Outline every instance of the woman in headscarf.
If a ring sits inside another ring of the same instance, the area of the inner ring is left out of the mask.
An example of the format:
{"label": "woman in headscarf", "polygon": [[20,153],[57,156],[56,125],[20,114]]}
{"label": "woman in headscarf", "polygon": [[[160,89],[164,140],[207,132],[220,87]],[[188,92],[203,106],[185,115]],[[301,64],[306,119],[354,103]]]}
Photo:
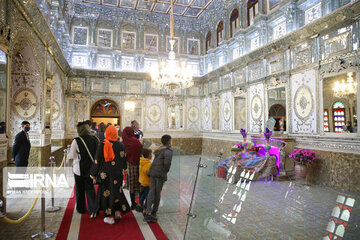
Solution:
{"label": "woman in headscarf", "polygon": [[91,177],[94,179],[99,174],[100,180],[97,197],[99,210],[104,210],[104,223],[113,224],[115,223],[114,217],[119,220],[121,217],[121,213],[124,214],[130,211],[130,207],[126,199],[122,189],[123,175],[123,170],[126,169],[126,161],[124,145],[118,141],[118,134],[117,129],[111,125],[107,127],[105,134],[105,138],[103,142],[101,142],[98,148],[94,164],[91,170]]}
{"label": "woman in headscarf", "polygon": [[97,136],[101,143],[105,138],[105,134],[106,126],[102,121],[99,125],[99,130],[98,128]]}
{"label": "woman in headscarf", "polygon": [[143,145],[141,143],[134,135],[134,129],[131,127],[127,127],[123,129],[122,135],[123,143],[125,147],[127,163],[127,170],[128,168],[127,176],[127,180],[126,184],[130,192],[132,206],[131,207],[132,211],[134,209],[140,213],[143,209],[136,203],[135,199],[135,195],[140,192],[139,173],[139,169],[140,157]]}
{"label": "woman in headscarf", "polygon": [[95,136],[91,134],[89,125],[85,122],[80,122],[77,126],[78,137],[73,140],[68,157],[73,160],[73,169],[75,181],[76,191],[76,208],[79,213],[85,213],[86,209],[85,194],[86,194],[88,209],[91,218],[94,218],[96,214],[95,190],[91,179],[89,176],[90,172],[95,156],[99,141]]}

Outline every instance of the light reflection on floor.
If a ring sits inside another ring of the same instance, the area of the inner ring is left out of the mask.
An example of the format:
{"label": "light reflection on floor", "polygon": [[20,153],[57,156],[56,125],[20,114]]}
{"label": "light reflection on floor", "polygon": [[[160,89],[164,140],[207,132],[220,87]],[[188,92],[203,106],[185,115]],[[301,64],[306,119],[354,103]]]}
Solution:
{"label": "light reflection on floor", "polygon": [[[242,181],[235,184],[230,184],[223,179],[213,177],[212,161],[204,160],[209,168],[200,170],[197,189],[195,195],[192,213],[196,214],[197,218],[191,220],[189,226],[186,239],[337,239],[359,239],[360,233],[360,207],[359,203],[360,197],[345,193],[340,193],[334,190],[318,186],[307,186],[290,181],[278,182],[250,181],[251,174],[242,174]],[[190,202],[195,177],[197,160],[199,156],[181,156],[180,160],[174,160],[166,188],[163,194],[162,208],[159,212],[159,222],[170,240],[183,239],[184,228],[186,223],[186,216]],[[343,204],[340,213],[334,212],[334,204]],[[353,205],[349,211],[350,204],[345,208],[347,199],[354,200]],[[339,196],[345,197],[344,204],[338,201]],[[329,227],[330,222],[335,222],[335,228],[333,224]],[[344,225],[345,219],[349,219]],[[341,220],[344,210],[345,214]]]}

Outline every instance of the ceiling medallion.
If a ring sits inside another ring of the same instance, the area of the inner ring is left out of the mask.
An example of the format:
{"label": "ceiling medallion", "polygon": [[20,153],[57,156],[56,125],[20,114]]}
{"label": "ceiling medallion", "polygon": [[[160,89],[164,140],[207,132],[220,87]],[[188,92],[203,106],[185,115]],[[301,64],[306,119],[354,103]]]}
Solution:
{"label": "ceiling medallion", "polygon": [[179,65],[178,61],[175,60],[175,56],[174,47],[175,41],[173,36],[174,28],[173,0],[169,2],[171,2],[170,17],[170,37],[171,35],[170,46],[169,58],[167,61],[163,61],[153,68],[151,72],[151,84],[153,88],[160,89],[164,89],[169,92],[170,96],[173,97],[175,96],[175,92],[179,90],[188,88],[193,86],[193,82],[191,68],[184,61]]}

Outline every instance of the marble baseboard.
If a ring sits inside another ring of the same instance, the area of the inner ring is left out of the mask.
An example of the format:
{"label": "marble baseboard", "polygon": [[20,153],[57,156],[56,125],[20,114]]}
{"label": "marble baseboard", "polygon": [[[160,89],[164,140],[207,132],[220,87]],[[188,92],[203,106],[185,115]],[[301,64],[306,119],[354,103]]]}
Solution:
{"label": "marble baseboard", "polygon": [[[183,155],[200,155],[202,152],[202,143],[203,139],[201,138],[173,138],[172,140],[172,144],[174,147],[178,147],[180,150],[180,154]],[[161,144],[161,139],[159,138],[144,138],[144,140],[146,140],[154,142],[154,143]]]}
{"label": "marble baseboard", "polygon": [[65,146],[65,139],[52,139],[51,141],[51,145],[54,146]]}
{"label": "marble baseboard", "polygon": [[223,153],[223,157],[225,158],[234,154],[231,152],[231,148],[234,144],[241,143],[238,141],[227,141],[215,139],[205,138],[203,138],[202,141],[202,155],[216,158],[219,152],[221,152]]}
{"label": "marble baseboard", "polygon": [[338,189],[342,191],[347,191],[355,193],[360,193],[360,155],[347,153],[331,152],[315,150],[317,159],[313,165],[308,167],[308,171],[307,182],[312,183],[319,184]]}
{"label": "marble baseboard", "polygon": [[[30,167],[45,166],[49,166],[49,159],[51,155],[51,145],[46,145],[48,146],[40,147],[31,147],[30,154],[28,162],[28,166]],[[12,147],[8,149],[8,160],[11,160],[11,155]]]}

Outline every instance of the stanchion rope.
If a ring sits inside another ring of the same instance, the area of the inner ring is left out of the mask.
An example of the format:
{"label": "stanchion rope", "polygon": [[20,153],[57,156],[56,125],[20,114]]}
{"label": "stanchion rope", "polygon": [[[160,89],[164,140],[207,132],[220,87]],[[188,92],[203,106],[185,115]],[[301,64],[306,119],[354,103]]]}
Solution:
{"label": "stanchion rope", "polygon": [[[11,224],[17,224],[22,222],[30,215],[36,204],[42,189],[40,189],[32,205],[28,211],[27,211],[25,215],[16,220],[12,219],[11,219],[6,216],[3,218],[1,219],[4,221]],[[60,170],[64,165],[65,159],[66,156],[64,155],[63,159],[59,167],[54,166],[53,172]],[[47,192],[50,192],[52,189],[52,185],[50,188],[46,189]]]}
{"label": "stanchion rope", "polygon": [[15,220],[13,219],[11,219],[6,216],[3,218],[1,219],[4,221],[11,224],[17,224],[23,222],[30,214],[35,206],[38,199],[42,190],[40,187],[40,190],[39,190],[37,195],[32,205],[25,215]]}

